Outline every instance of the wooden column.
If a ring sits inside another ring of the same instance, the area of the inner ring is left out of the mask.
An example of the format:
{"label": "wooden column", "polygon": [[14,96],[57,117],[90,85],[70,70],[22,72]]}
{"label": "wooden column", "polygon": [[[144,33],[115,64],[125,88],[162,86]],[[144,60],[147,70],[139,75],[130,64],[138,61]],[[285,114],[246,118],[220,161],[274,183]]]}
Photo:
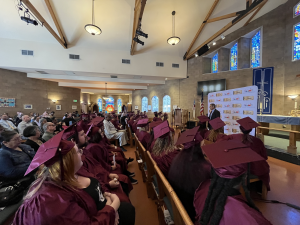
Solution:
{"label": "wooden column", "polygon": [[297,154],[296,139],[296,133],[290,132],[289,139],[289,146],[287,146],[287,152],[293,154],[297,155],[295,154]]}

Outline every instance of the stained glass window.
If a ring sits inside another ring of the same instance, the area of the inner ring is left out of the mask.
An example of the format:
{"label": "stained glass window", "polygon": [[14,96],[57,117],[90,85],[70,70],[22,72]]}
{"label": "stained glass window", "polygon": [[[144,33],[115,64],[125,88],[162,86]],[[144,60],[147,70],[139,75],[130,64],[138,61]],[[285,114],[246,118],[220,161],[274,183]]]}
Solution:
{"label": "stained glass window", "polygon": [[158,113],[159,109],[159,100],[157,96],[153,96],[155,97],[152,97],[152,112],[156,112],[157,111]]}
{"label": "stained glass window", "polygon": [[99,98],[97,103],[99,112],[102,112],[102,100],[103,99]]}
{"label": "stained glass window", "polygon": [[259,30],[252,39],[251,42],[251,67],[253,68],[260,67],[261,49],[261,31]]}
{"label": "stained glass window", "polygon": [[238,45],[237,43],[231,48],[230,55],[230,70],[237,70],[237,62],[238,58],[237,60],[238,52]]}
{"label": "stained glass window", "polygon": [[171,100],[170,96],[167,95],[163,97],[163,112],[171,112]]}
{"label": "stained glass window", "polygon": [[212,73],[217,73],[218,71],[218,53],[217,53],[213,56],[212,61]]}
{"label": "stained glass window", "polygon": [[148,109],[148,98],[147,97],[143,97],[142,100],[142,112],[146,111],[147,113]]}
{"label": "stained glass window", "polygon": [[118,113],[122,112],[122,100],[120,99],[117,100],[118,108]]}
{"label": "stained glass window", "polygon": [[110,97],[106,100],[106,104],[105,109],[106,113],[110,113],[110,112],[114,111],[114,98]]}
{"label": "stained glass window", "polygon": [[294,39],[293,60],[299,60],[300,58],[300,23],[294,26]]}
{"label": "stained glass window", "polygon": [[300,1],[294,8],[294,17],[296,17],[300,15]]}

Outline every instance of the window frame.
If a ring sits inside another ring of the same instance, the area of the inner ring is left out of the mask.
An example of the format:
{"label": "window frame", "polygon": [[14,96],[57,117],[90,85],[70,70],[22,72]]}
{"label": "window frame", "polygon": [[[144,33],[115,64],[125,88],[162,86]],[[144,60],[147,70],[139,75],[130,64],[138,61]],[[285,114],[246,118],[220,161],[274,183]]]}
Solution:
{"label": "window frame", "polygon": [[217,73],[219,72],[219,68],[217,65],[217,71],[215,72],[213,70],[213,60],[216,55],[217,55],[217,63],[218,65],[219,56],[217,51],[216,54],[213,55],[211,65],[211,73]]}
{"label": "window frame", "polygon": [[295,15],[295,8],[300,4],[300,0],[293,8],[293,18],[295,18],[299,16],[300,16],[300,13],[299,15]]}
{"label": "window frame", "polygon": [[[238,41],[236,41],[234,45],[228,50],[230,50],[230,54],[229,52],[230,55],[229,60],[229,71],[234,71],[238,70]],[[231,68],[231,53],[232,55],[231,50],[236,44],[237,46],[237,68],[233,70]]]}
{"label": "window frame", "polygon": [[[171,97],[169,95],[165,95],[163,98],[163,112],[170,113],[171,111]],[[165,99],[167,96],[170,100],[169,111],[165,111]]]}
{"label": "window frame", "polygon": [[[98,113],[102,112],[103,110],[103,100],[100,96],[97,101],[98,109]],[[100,109],[99,104],[99,100],[101,100],[101,112]]]}
{"label": "window frame", "polygon": [[[148,112],[148,105],[149,101],[147,97],[145,95],[142,99],[142,106],[141,109],[143,113],[145,111]],[[143,99],[147,98],[145,99],[147,99],[147,105],[146,110],[143,110]]]}
{"label": "window frame", "polygon": [[[262,47],[263,43],[262,39],[263,41],[263,30],[262,28],[258,30],[257,29],[257,33],[256,31],[255,34],[251,37],[250,46],[250,68],[248,69],[252,69],[261,68],[262,66],[262,58],[263,54],[262,52],[263,48]],[[259,32],[260,32],[260,61],[259,59],[260,65],[257,67],[252,67],[252,41],[253,37]]]}
{"label": "window frame", "polygon": [[[293,28],[292,43],[292,62],[295,62],[300,60],[300,59],[294,59],[294,50],[295,38],[295,34],[294,30],[295,32],[295,27],[298,25],[300,25],[300,22],[296,23],[294,26],[293,24]],[[299,38],[300,40],[300,37]]]}
{"label": "window frame", "polygon": [[[117,103],[117,111],[118,113],[122,112],[122,99],[120,98],[118,98]],[[119,112],[119,99],[121,103],[121,108]]]}
{"label": "window frame", "polygon": [[[156,112],[155,111],[159,112],[159,100],[158,96],[157,96],[156,95],[152,97],[151,100],[152,112]],[[153,98],[156,97],[157,97],[157,106],[157,110],[154,110],[153,103]]]}

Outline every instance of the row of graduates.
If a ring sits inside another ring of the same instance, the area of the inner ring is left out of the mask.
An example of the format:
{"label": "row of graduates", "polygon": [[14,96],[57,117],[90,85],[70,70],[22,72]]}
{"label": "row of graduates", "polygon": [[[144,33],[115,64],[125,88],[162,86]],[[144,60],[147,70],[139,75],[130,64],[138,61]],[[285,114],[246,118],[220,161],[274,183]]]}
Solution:
{"label": "row of graduates", "polygon": [[[153,159],[169,181],[178,196],[193,222],[204,225],[208,224],[212,225],[221,224],[271,224],[263,216],[251,199],[247,187],[245,187],[247,175],[248,163],[250,163],[250,173],[258,177],[266,186],[270,191],[270,179],[269,175],[270,171],[267,161],[267,155],[265,147],[261,140],[250,135],[251,130],[259,125],[249,117],[236,121],[240,124],[241,134],[226,135],[222,133],[225,123],[219,118],[210,121],[208,117],[204,116],[200,116],[198,126],[190,130],[183,131],[176,144],[174,144],[174,130],[170,128],[167,120],[163,122],[159,121],[148,123],[148,119],[137,119],[135,122],[139,128],[136,131],[136,136],[146,149],[150,152]],[[243,186],[246,194],[246,200],[239,192],[241,186]],[[213,129],[209,130],[206,127],[208,121]],[[204,144],[208,142],[214,144]]]}
{"label": "row of graduates", "polygon": [[15,215],[13,224],[52,224],[101,224],[109,225],[124,224],[133,225],[135,222],[135,209],[132,205],[128,197],[130,192],[133,188],[129,178],[135,174],[127,171],[127,165],[131,160],[127,160],[122,150],[118,147],[111,145],[103,133],[103,117],[96,117],[92,121],[82,120],[70,126],[40,146],[25,174],[27,176],[39,170],[37,178],[31,186],[22,204]]}

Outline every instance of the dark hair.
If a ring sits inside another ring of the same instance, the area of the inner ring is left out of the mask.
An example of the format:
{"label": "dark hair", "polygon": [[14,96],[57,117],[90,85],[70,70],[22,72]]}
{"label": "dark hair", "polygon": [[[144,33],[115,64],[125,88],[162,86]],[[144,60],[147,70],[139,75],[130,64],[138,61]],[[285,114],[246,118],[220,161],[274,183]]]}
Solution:
{"label": "dark hair", "polygon": [[203,123],[199,121],[198,124],[200,130],[206,129],[207,125],[206,127],[206,122]]}
{"label": "dark hair", "polygon": [[251,136],[249,134],[252,130],[253,129],[247,130],[246,130],[241,126],[240,125],[240,130],[241,130],[243,134],[242,141],[245,145],[247,143],[251,143],[253,142]]}
{"label": "dark hair", "polygon": [[95,133],[90,135],[89,143],[100,143],[100,142],[102,139],[102,137],[100,133],[98,132]]}
{"label": "dark hair", "polygon": [[69,141],[72,141],[73,138],[76,143],[77,145],[79,143],[78,132],[75,132],[73,135],[66,139]]}
{"label": "dark hair", "polygon": [[216,107],[217,106],[213,103],[209,104],[212,105],[215,109]]}
{"label": "dark hair", "polygon": [[248,205],[258,211],[259,211],[251,199],[249,191],[245,183],[246,177],[246,173],[236,178],[230,179],[222,178],[218,176],[212,167],[212,176],[211,183],[209,189],[199,223],[202,225],[208,225],[206,224],[214,225],[218,225],[222,218],[224,209],[226,202],[228,196],[233,195],[240,192],[233,188],[233,187],[241,183],[242,183],[245,193]]}
{"label": "dark hair", "polygon": [[29,137],[37,135],[36,134],[36,130],[39,128],[36,126],[29,126],[25,128],[23,132],[23,136],[25,137]]}
{"label": "dark hair", "polygon": [[15,131],[5,131],[1,133],[1,137],[3,138],[3,141],[8,142],[10,142],[13,137],[17,134],[19,134]]}

